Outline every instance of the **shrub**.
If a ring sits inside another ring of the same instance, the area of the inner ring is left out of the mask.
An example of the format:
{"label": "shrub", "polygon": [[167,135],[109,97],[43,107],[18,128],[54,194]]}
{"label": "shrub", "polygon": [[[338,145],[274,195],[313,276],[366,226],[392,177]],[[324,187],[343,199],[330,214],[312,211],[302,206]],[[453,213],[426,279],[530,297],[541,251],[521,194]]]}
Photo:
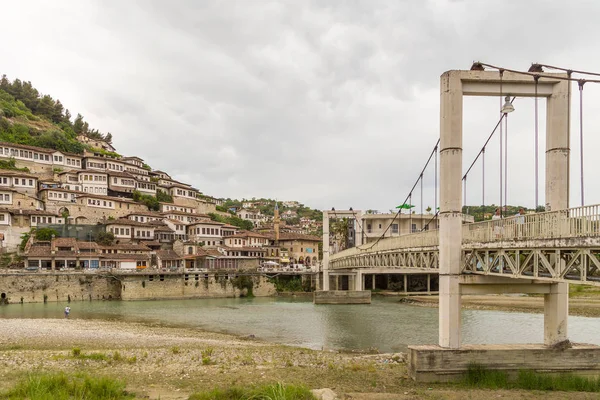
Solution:
{"label": "shrub", "polygon": [[114,400],[131,399],[135,397],[131,394],[128,394],[124,389],[126,384],[122,381],[106,377],[92,377],[85,374],[77,374],[73,376],[69,376],[63,373],[57,374],[31,374],[15,385],[12,389],[5,393],[0,395],[1,398],[12,399],[47,400],[47,399],[60,400],[78,399],[99,400]]}

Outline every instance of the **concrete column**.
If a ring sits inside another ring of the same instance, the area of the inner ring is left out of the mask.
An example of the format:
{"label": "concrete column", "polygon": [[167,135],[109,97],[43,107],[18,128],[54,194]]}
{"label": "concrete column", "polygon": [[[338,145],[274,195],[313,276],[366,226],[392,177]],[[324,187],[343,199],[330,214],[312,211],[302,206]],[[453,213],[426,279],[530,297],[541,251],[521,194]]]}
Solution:
{"label": "concrete column", "polygon": [[357,271],[355,277],[355,290],[358,291],[362,291],[363,289],[363,276],[361,271]]}
{"label": "concrete column", "polygon": [[42,263],[40,258],[38,261],[38,269],[40,269],[40,271],[42,267]]}
{"label": "concrete column", "polygon": [[409,275],[405,274],[403,276],[403,283],[404,293],[407,293],[408,291],[408,276]]}
{"label": "concrete column", "polygon": [[[570,105],[570,81],[561,81],[553,86],[553,93],[547,100],[546,163],[546,205],[547,211],[555,211],[569,208],[570,133],[569,121]],[[567,330],[568,321],[569,303],[568,299],[569,289],[567,282],[553,284],[549,294],[544,295],[544,343],[550,346],[568,339]]]}
{"label": "concrete column", "polygon": [[56,259],[52,258],[51,263],[51,270],[53,270],[53,272],[56,268],[55,260]]}
{"label": "concrete column", "polygon": [[329,254],[330,250],[329,243],[329,216],[327,211],[323,211],[323,242],[322,246],[323,250],[322,269],[323,280],[323,284],[322,291],[330,291],[329,276]]}
{"label": "concrete column", "polygon": [[340,277],[339,275],[335,275],[334,277],[335,281],[335,288],[334,290],[338,291],[339,289],[339,283]]}
{"label": "concrete column", "polygon": [[439,261],[440,284],[439,307],[439,346],[456,349],[460,347],[460,332],[461,328],[460,311],[461,306],[459,282],[460,271],[462,236],[462,120],[463,109],[462,86],[459,71],[448,71],[441,76],[440,134],[440,198]]}
{"label": "concrete column", "polygon": [[544,344],[550,346],[564,341],[568,339],[568,316],[569,294],[569,287],[567,282],[551,284],[550,293],[544,295]]}
{"label": "concrete column", "polygon": [[429,274],[427,274],[427,293],[429,294],[431,291],[431,275]]}
{"label": "concrete column", "polygon": [[376,288],[376,276],[374,273],[372,276],[372,289],[375,290]]}

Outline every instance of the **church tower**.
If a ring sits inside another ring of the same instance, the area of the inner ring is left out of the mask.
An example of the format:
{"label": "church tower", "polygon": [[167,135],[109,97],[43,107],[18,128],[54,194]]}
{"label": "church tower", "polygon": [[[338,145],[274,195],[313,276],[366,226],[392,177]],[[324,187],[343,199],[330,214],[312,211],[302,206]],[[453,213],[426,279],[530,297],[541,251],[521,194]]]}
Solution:
{"label": "church tower", "polygon": [[279,244],[279,238],[280,234],[279,227],[280,223],[279,210],[277,201],[275,202],[274,215],[274,221],[275,241],[275,245],[278,246]]}

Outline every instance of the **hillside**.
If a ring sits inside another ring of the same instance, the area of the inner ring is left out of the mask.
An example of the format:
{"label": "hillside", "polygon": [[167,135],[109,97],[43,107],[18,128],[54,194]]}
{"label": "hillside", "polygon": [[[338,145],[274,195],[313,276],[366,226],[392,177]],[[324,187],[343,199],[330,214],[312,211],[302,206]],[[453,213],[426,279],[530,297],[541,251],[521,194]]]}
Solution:
{"label": "hillside", "polygon": [[54,100],[50,95],[43,95],[28,82],[23,82],[18,79],[10,82],[4,74],[0,79],[0,141],[9,142],[54,149],[66,152],[81,154],[87,146],[75,140],[78,134],[82,134],[91,138],[102,139],[110,143],[113,137],[110,133],[104,134],[90,127],[80,114],[71,122],[71,114],[68,109],[65,109],[60,100]]}
{"label": "hillside", "polygon": [[[276,200],[263,198],[247,200],[244,199],[240,200],[227,198],[219,209],[221,211],[226,211],[232,208],[238,210],[243,208],[243,204],[252,203],[252,206],[247,208],[258,210],[265,215],[273,216]],[[288,220],[289,225],[294,225],[298,223],[301,218],[305,217],[317,221],[322,221],[322,212],[319,210],[309,208],[298,202],[291,202],[296,204],[292,206],[287,206],[282,202],[278,202],[280,215],[281,214],[289,210],[297,213],[297,217]]]}
{"label": "hillside", "polygon": [[[495,211],[498,206],[494,204],[484,206],[463,206],[463,213],[474,216],[476,222],[482,221],[486,219],[490,219],[494,215]],[[524,206],[516,206],[506,205],[504,215],[509,216],[518,214],[520,208],[524,208],[527,212],[528,208]],[[545,207],[540,206],[534,211],[539,212],[543,212]]]}

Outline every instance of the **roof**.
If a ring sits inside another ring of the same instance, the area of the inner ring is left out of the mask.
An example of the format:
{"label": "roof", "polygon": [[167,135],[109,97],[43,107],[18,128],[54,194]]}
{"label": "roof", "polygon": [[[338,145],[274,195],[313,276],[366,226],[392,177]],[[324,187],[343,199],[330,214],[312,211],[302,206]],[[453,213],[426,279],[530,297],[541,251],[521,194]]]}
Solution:
{"label": "roof", "polygon": [[79,191],[72,190],[61,188],[41,188],[37,191],[39,192],[46,191],[55,191],[73,193],[82,193]]}
{"label": "roof", "polygon": [[145,161],[141,158],[136,156],[127,156],[129,157],[124,157],[121,159],[126,160],[130,160],[135,159],[141,161]]}
{"label": "roof", "polygon": [[158,241],[154,240],[150,241],[146,240],[148,241],[144,241],[144,244],[147,246],[162,246],[162,244]]}
{"label": "roof", "polygon": [[75,172],[78,174],[84,173],[91,174],[101,174],[108,175],[108,173],[106,172],[99,171],[94,169],[94,170],[89,169],[85,169],[83,170],[79,170]]}
{"label": "roof", "polygon": [[225,249],[223,250],[232,251],[255,251],[264,252],[268,250],[260,247],[245,246],[243,247],[231,247],[220,245],[219,247]]}
{"label": "roof", "polygon": [[57,151],[58,150],[51,149],[32,146],[14,143],[0,141],[0,146],[10,147],[21,148],[30,150],[34,150],[38,152],[45,153],[53,153]]}
{"label": "roof", "polygon": [[158,212],[146,211],[140,211],[138,212],[133,212],[129,214],[127,214],[127,217],[134,216],[145,216],[159,218],[163,218],[165,217]]}
{"label": "roof", "polygon": [[80,241],[76,243],[79,249],[93,249],[97,251],[99,247],[95,242]]}
{"label": "roof", "polygon": [[224,229],[232,229],[239,230],[242,228],[239,228],[239,227],[228,224],[225,224],[221,227]]}
{"label": "roof", "polygon": [[[171,210],[162,212],[160,213],[163,215],[171,214],[176,215],[182,215],[194,217],[203,218],[210,218],[208,215],[199,213],[188,213],[176,210]],[[193,209],[193,207],[187,207],[185,208],[189,208]]]}
{"label": "roof", "polygon": [[31,174],[24,172],[9,170],[0,169],[0,175],[7,176],[22,177],[33,178],[38,179],[38,177],[32,174]]}
{"label": "roof", "polygon": [[149,224],[137,221],[132,220],[127,218],[120,218],[113,220],[109,220],[105,222],[105,225],[109,225],[136,226],[142,226],[151,228],[155,227],[150,225]]}
{"label": "roof", "polygon": [[178,260],[182,259],[182,257],[178,255],[175,251],[171,250],[157,250],[156,252],[157,258],[159,258],[162,260]]}
{"label": "roof", "polygon": [[81,171],[82,170],[66,170],[68,171],[63,171],[57,174],[59,175],[70,174],[74,174],[74,175]]}
{"label": "roof", "polygon": [[115,171],[110,170],[106,173],[110,176],[124,177],[127,178],[131,179],[135,179],[135,177],[129,173],[125,172]]}
{"label": "roof", "polygon": [[68,247],[76,249],[77,247],[77,240],[74,238],[66,238],[58,237],[53,240],[52,245],[54,247]]}
{"label": "roof", "polygon": [[123,244],[115,244],[108,246],[99,245],[98,248],[101,250],[109,250],[107,249],[116,250],[125,250],[146,251],[150,251],[151,249],[145,245],[143,244],[125,243]]}
{"label": "roof", "polygon": [[28,252],[26,254],[27,257],[51,257],[51,248],[48,246],[46,246],[32,245]]}
{"label": "roof", "polygon": [[266,236],[256,232],[245,231],[232,235],[224,237],[227,238],[242,238],[251,237],[268,239],[268,236]]}
{"label": "roof", "polygon": [[[299,240],[304,241],[310,241],[321,242],[322,238],[317,236],[295,233],[291,233],[281,232],[279,236],[279,241]],[[268,235],[271,240],[275,240],[275,235],[274,233],[272,234],[268,234]]]}
{"label": "roof", "polygon": [[41,210],[37,210],[17,209],[3,209],[13,215],[24,215],[28,216],[32,215],[53,216],[58,216],[58,214],[49,211]]}
{"label": "roof", "polygon": [[122,197],[118,197],[101,195],[82,192],[78,192],[82,194],[77,196],[77,199],[82,198],[95,198],[109,200],[117,202],[124,202],[143,205],[140,203],[138,203],[130,199]]}
{"label": "roof", "polygon": [[142,260],[148,260],[149,258],[149,254],[138,254],[116,253],[104,253],[99,255],[102,258],[106,260],[137,260],[135,261]]}
{"label": "roof", "polygon": [[218,225],[222,226],[226,224],[219,222],[208,219],[209,220],[204,219],[193,222],[189,226],[202,224],[211,225]]}

